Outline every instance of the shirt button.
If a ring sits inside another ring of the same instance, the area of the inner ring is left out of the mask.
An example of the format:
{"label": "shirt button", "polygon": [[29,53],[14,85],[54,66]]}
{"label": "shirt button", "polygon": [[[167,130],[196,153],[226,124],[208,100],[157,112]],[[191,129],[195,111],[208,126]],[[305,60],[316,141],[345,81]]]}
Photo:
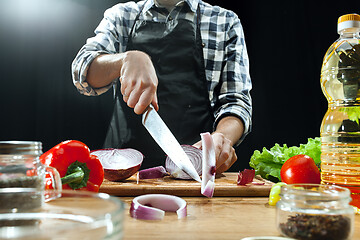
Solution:
{"label": "shirt button", "polygon": [[168,19],[171,20],[173,19],[170,15]]}
{"label": "shirt button", "polygon": [[201,44],[203,48],[204,47],[207,45],[204,43]]}

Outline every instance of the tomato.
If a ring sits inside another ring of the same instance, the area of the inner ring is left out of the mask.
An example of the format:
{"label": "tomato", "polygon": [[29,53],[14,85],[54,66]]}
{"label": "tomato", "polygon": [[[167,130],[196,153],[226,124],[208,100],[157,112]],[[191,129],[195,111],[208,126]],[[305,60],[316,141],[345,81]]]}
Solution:
{"label": "tomato", "polygon": [[288,159],[283,165],[280,172],[281,181],[288,184],[303,183],[309,183],[320,184],[321,181],[320,172],[313,159],[307,155],[299,154],[301,155],[296,155]]}

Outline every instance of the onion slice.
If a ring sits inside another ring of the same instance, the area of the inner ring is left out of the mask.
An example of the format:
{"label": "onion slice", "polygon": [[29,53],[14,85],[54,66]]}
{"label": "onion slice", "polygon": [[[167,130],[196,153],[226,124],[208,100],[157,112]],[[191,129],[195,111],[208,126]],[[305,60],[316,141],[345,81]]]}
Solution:
{"label": "onion slice", "polygon": [[140,168],[144,157],[141,152],[130,148],[125,149],[104,149],[91,151],[91,154],[97,156],[102,164],[104,171],[104,178],[110,181],[121,181],[126,179],[130,177],[136,173]]}
{"label": "onion slice", "polygon": [[[202,153],[201,149],[199,149],[193,146],[189,145],[181,145],[181,146],[189,158],[195,169],[200,176],[202,173]],[[172,177],[179,179],[191,179],[193,178],[180,169],[175,164],[171,159],[171,158],[167,157],[165,161],[165,167]]]}
{"label": "onion slice", "polygon": [[238,185],[246,185],[252,183],[255,176],[255,170],[245,169],[243,171],[239,171],[238,175],[237,184]]}
{"label": "onion slice", "polygon": [[215,152],[214,143],[212,137],[209,132],[205,132],[207,133],[201,133],[202,145],[202,160],[203,158],[202,167],[202,171],[201,194],[202,194],[207,197],[212,197],[214,192],[215,187],[215,183],[216,163]]}
{"label": "onion slice", "polygon": [[142,195],[134,198],[131,204],[130,209],[130,216],[137,219],[148,220],[160,220],[164,218],[166,211],[172,212],[176,212],[179,219],[183,218],[187,216],[187,205],[186,201],[179,197],[171,195],[163,194],[145,194],[147,195]]}
{"label": "onion slice", "polygon": [[139,173],[139,179],[148,179],[161,178],[165,176],[169,175],[166,171],[166,169],[162,166],[159,166],[155,167],[141,170],[137,173]]}
{"label": "onion slice", "polygon": [[250,184],[257,185],[265,185],[265,182],[256,182],[254,181]]}

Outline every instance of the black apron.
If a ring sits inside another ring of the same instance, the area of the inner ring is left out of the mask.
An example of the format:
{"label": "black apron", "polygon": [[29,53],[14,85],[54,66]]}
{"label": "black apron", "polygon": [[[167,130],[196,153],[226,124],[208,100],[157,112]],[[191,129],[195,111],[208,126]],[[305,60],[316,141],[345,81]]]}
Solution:
{"label": "black apron", "polygon": [[[145,52],[150,56],[158,78],[158,87],[157,92],[159,107],[159,114],[180,143],[191,145],[200,140],[200,133],[212,130],[214,119],[210,104],[205,73],[204,62],[199,24],[200,12],[198,6],[197,13],[197,24],[184,19],[173,20],[163,23],[142,20],[138,19],[142,9],[137,16],[128,39],[127,50],[137,50]],[[132,148],[140,151],[144,156],[142,168],[164,165],[166,156],[141,123],[141,115],[137,115],[126,104],[122,99],[119,82],[116,87],[115,105],[113,115],[104,145],[105,148]],[[185,3],[183,7],[189,7]]]}

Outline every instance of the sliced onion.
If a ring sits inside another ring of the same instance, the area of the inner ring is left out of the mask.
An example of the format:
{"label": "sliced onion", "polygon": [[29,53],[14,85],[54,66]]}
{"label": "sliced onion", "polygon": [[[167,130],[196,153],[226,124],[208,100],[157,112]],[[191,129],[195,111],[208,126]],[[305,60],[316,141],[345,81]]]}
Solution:
{"label": "sliced onion", "polygon": [[201,192],[204,196],[211,197],[213,196],[215,185],[216,161],[214,143],[212,137],[209,132],[205,132],[207,133],[201,133],[202,145],[202,157],[203,161],[202,166],[202,173]]}
{"label": "sliced onion", "polygon": [[[190,145],[181,145],[181,146],[189,158],[198,174],[201,175],[202,173],[202,150]],[[188,174],[178,168],[169,157],[167,157],[165,161],[165,167],[172,177],[174,177],[178,179],[193,179]]]}
{"label": "sliced onion", "polygon": [[265,185],[265,182],[254,182],[254,181],[250,184],[257,185]]}
{"label": "sliced onion", "polygon": [[148,179],[161,178],[165,176],[169,175],[166,171],[166,169],[162,166],[158,166],[156,167],[150,168],[139,171],[139,179]]}
{"label": "sliced onion", "polygon": [[145,194],[147,195],[142,195],[134,198],[131,204],[130,209],[130,216],[137,219],[148,220],[159,220],[163,219],[166,211],[172,212],[176,212],[179,219],[183,218],[187,216],[187,204],[185,200],[176,196],[163,194]]}
{"label": "sliced onion", "polygon": [[121,181],[126,179],[130,177],[136,173],[140,168],[144,157],[143,157],[142,153],[134,149],[128,148],[126,149],[104,149],[91,151],[91,155],[96,155],[99,159],[104,169],[104,178],[105,178],[111,181]]}
{"label": "sliced onion", "polygon": [[213,181],[208,181],[204,188],[202,188],[201,193],[205,196],[210,198],[214,196],[213,195],[215,187],[215,182]]}
{"label": "sliced onion", "polygon": [[239,171],[238,175],[237,184],[238,185],[246,185],[252,183],[255,176],[255,170],[245,169],[243,171]]}

